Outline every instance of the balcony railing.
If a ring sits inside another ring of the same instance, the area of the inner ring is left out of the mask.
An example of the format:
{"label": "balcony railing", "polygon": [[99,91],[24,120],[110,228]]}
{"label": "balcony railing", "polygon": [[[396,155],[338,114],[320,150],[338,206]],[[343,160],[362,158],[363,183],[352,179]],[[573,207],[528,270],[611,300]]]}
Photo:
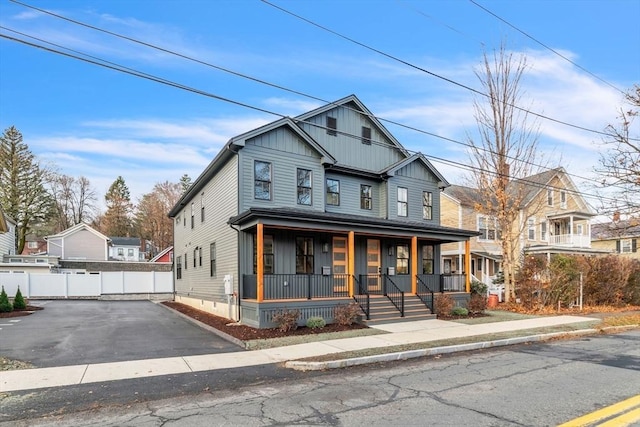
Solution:
{"label": "balcony railing", "polygon": [[587,248],[591,247],[591,241],[590,236],[585,235],[569,234],[563,234],[561,235],[555,235],[549,236],[549,243],[552,245],[574,247],[580,247]]}

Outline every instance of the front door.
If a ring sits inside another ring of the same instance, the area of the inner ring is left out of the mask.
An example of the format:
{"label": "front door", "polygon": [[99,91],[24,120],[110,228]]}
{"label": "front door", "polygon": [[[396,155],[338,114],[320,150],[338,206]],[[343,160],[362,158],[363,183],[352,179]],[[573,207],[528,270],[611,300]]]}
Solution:
{"label": "front door", "polygon": [[367,239],[367,288],[370,293],[381,293],[381,277],[380,279],[381,265],[380,241],[375,239]]}
{"label": "front door", "polygon": [[333,264],[333,275],[334,293],[340,294],[341,293],[348,295],[347,263],[348,262],[347,251],[347,237],[333,237],[333,250],[332,254]]}

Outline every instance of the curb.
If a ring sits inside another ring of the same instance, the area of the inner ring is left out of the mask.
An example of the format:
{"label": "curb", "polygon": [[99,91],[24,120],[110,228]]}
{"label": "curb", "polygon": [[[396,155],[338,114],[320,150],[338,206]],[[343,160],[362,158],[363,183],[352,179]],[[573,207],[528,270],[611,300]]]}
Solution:
{"label": "curb", "polygon": [[[455,345],[425,349],[411,350],[392,353],[368,356],[323,362],[288,361],[283,365],[287,368],[302,371],[311,371],[335,369],[374,363],[403,360],[427,356],[460,352],[519,344],[544,341],[550,339],[562,336],[577,336],[597,334],[602,331],[599,329],[583,329],[585,330],[559,332],[510,338],[497,340]],[[613,327],[605,329],[625,330],[633,328],[625,327]]]}
{"label": "curb", "polygon": [[161,306],[170,311],[176,314],[186,320],[216,335],[221,338],[234,344],[246,350],[245,342],[223,332],[206,324],[195,319],[180,312],[164,304],[160,301],[154,301],[157,305]]}

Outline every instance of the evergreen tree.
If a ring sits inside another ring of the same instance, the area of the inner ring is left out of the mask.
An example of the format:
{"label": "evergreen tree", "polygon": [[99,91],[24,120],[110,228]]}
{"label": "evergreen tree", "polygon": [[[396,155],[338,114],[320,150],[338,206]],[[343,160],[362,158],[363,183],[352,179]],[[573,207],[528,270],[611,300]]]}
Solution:
{"label": "evergreen tree", "polygon": [[102,232],[108,236],[112,236],[129,237],[132,232],[132,216],[133,206],[130,199],[130,192],[122,176],[118,176],[109,188],[105,196],[107,210],[102,221]]}
{"label": "evergreen tree", "polygon": [[13,305],[13,309],[16,310],[22,310],[26,309],[27,305],[25,299],[24,299],[19,287],[18,287],[14,300]]}
{"label": "evergreen tree", "polygon": [[11,126],[5,130],[0,139],[0,202],[6,214],[18,221],[17,234],[17,253],[21,253],[25,244],[25,237],[33,226],[45,222],[51,214],[52,200],[45,188],[48,171],[40,165],[23,140],[22,134],[15,127]]}
{"label": "evergreen tree", "polygon": [[183,195],[190,187],[192,183],[192,181],[188,174],[183,174],[183,175],[180,179],[180,183],[182,190]]}
{"label": "evergreen tree", "polygon": [[13,311],[13,307],[11,303],[9,301],[8,296],[3,286],[2,285],[2,289],[0,293],[0,312],[9,312]]}

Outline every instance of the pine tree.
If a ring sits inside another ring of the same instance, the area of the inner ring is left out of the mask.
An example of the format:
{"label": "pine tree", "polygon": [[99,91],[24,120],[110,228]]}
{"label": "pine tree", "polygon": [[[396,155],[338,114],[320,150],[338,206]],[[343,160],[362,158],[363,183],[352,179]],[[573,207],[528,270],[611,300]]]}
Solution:
{"label": "pine tree", "polygon": [[27,305],[25,299],[24,299],[19,287],[18,287],[13,303],[13,309],[16,310],[22,310],[26,309]]}
{"label": "pine tree", "polygon": [[122,176],[118,176],[109,188],[105,196],[107,210],[104,216],[101,231],[108,236],[130,237],[132,230],[132,216],[133,206],[130,199],[130,192]]}
{"label": "pine tree", "polygon": [[2,285],[2,289],[0,293],[0,312],[9,312],[13,311],[13,307],[11,303],[9,301],[8,296],[3,286]]}
{"label": "pine tree", "polygon": [[190,187],[192,183],[192,181],[188,174],[183,174],[183,175],[180,179],[180,183],[182,190],[183,195]]}

